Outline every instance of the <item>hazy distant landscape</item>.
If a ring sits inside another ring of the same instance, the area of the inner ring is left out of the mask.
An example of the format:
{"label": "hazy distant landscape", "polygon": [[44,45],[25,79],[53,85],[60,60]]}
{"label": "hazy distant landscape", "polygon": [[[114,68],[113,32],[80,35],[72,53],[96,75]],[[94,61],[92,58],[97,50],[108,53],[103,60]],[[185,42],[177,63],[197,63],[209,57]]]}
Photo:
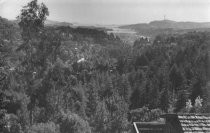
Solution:
{"label": "hazy distant landscape", "polygon": [[135,40],[142,36],[148,37],[152,39],[154,39],[157,35],[162,34],[181,34],[189,32],[198,31],[210,31],[210,22],[205,22],[201,23],[195,22],[178,22],[170,20],[156,20],[148,23],[144,23],[125,25],[88,25],[76,23],[63,22],[51,21],[47,20],[49,21],[46,21],[46,25],[53,26],[63,26],[80,27],[93,28],[103,30],[108,32],[106,33],[112,33],[118,36],[124,41],[132,45]]}
{"label": "hazy distant landscape", "polygon": [[147,23],[143,23],[135,24],[120,26],[120,28],[125,29],[130,29],[135,31],[140,34],[142,34],[146,36],[149,36],[153,38],[159,34],[180,34],[195,31],[209,31],[210,29],[210,23],[208,22],[199,23],[193,22],[179,22],[168,20],[161,20],[157,21],[158,20]]}

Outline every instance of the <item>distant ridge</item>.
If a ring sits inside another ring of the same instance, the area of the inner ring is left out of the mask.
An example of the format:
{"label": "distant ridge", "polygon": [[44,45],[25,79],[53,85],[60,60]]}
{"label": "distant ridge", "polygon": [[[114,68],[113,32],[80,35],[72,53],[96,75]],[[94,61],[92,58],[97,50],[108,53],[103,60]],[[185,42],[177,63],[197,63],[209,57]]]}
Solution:
{"label": "distant ridge", "polygon": [[13,23],[15,22],[9,20],[5,18],[2,18],[0,15],[0,28],[7,28],[11,26],[13,26],[17,23]]}
{"label": "distant ridge", "polygon": [[210,28],[210,22],[180,22],[169,20],[156,20],[158,21],[153,21],[149,23],[142,23],[127,25],[120,26],[120,28],[137,29],[141,28],[144,29],[148,29],[152,28],[157,29],[166,29],[170,28],[175,29],[191,29],[206,28]]}
{"label": "distant ridge", "polygon": [[68,22],[62,22],[50,20],[46,20],[45,23],[45,25],[50,26],[73,26],[73,24]]}

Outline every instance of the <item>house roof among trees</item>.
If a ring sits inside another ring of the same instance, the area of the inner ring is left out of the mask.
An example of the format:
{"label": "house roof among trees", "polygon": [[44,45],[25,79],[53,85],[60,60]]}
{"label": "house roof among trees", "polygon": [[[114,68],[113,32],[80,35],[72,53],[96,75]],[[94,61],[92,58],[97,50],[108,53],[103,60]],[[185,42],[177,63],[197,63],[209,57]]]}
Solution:
{"label": "house roof among trees", "polygon": [[210,114],[196,114],[188,113],[184,114],[167,114],[163,116],[170,119],[171,118],[177,117],[179,122],[180,122],[181,127],[184,133],[205,133],[210,132]]}
{"label": "house roof among trees", "polygon": [[181,125],[184,132],[185,133],[193,133],[191,132],[195,133],[206,132],[210,132],[210,115],[198,114],[183,114],[181,115],[182,114],[178,115],[178,119],[179,119]]}

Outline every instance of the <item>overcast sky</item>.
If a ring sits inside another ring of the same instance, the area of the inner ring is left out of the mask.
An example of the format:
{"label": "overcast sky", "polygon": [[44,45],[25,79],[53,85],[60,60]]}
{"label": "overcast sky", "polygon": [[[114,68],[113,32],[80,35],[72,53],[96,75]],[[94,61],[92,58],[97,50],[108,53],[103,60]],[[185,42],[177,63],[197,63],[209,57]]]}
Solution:
{"label": "overcast sky", "polygon": [[[44,2],[49,9],[50,15],[48,19],[52,20],[72,22],[77,22],[85,24],[120,24],[139,23],[148,22],[154,20],[162,20],[165,14],[167,19],[179,21],[187,21],[206,22],[210,22],[210,0],[37,0],[40,2]],[[21,7],[31,0],[0,0],[0,16],[10,19],[14,19],[20,12]]]}

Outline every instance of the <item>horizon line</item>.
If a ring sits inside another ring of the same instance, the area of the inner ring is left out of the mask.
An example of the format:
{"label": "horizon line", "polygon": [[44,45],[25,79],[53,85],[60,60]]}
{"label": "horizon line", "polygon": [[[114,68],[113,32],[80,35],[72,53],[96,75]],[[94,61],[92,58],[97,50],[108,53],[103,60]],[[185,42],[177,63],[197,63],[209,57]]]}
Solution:
{"label": "horizon line", "polygon": [[[73,21],[72,22],[59,20],[53,19],[46,19],[46,21],[49,20],[47,21],[52,21],[62,23],[62,22],[67,23],[75,24],[90,25],[88,26],[95,25],[129,25],[133,24],[131,25],[136,24],[148,24],[155,21],[168,21],[181,22],[185,22],[200,23],[210,23],[210,21],[197,21],[183,20],[179,21],[181,20],[166,19],[168,18],[164,19],[157,19],[159,20],[155,19],[150,21],[144,22],[140,22],[126,23],[122,23],[118,24],[114,23],[110,23],[104,24],[106,23],[102,24],[104,23],[85,23],[81,22]],[[10,21],[15,21],[18,19],[11,19],[0,16],[2,18],[4,18]]]}

